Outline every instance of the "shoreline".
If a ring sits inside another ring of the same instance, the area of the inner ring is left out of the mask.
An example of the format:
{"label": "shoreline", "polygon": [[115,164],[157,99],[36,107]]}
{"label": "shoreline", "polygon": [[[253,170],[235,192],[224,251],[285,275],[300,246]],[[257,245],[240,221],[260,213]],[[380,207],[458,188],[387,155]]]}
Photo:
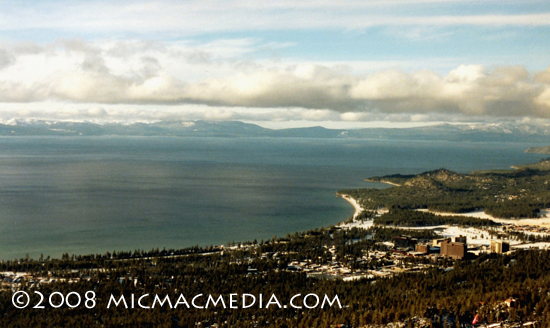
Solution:
{"label": "shoreline", "polygon": [[347,201],[354,207],[355,211],[353,215],[353,219],[356,219],[359,214],[365,210],[358,204],[358,203],[354,198],[346,194],[338,194],[336,195],[346,200]]}

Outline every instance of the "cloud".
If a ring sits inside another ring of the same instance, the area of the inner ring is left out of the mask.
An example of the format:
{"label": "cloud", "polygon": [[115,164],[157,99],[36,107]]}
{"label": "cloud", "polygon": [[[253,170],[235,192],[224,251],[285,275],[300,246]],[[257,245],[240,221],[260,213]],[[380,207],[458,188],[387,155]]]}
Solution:
{"label": "cloud", "polygon": [[439,112],[472,115],[511,116],[541,116],[548,117],[550,113],[550,108],[542,103],[536,101],[544,89],[544,84],[538,83],[522,66],[498,67],[491,71],[482,65],[463,65],[451,71],[445,76],[441,76],[433,72],[427,71],[408,73],[397,71],[388,71],[375,73],[360,81],[355,87],[350,90],[350,95],[356,99],[362,99],[371,106],[385,112],[397,112],[420,113]]}
{"label": "cloud", "polygon": [[205,103],[213,105],[225,105],[255,107],[300,107],[316,109],[343,107],[350,107],[354,101],[348,97],[347,90],[354,79],[354,76],[341,75],[325,67],[308,64],[296,66],[281,70],[264,70],[249,74],[241,73],[228,77],[213,79],[207,79],[199,83],[190,84],[183,91],[184,98],[190,101]]}
{"label": "cloud", "polygon": [[328,109],[339,112],[369,112],[425,114],[430,113],[460,114],[475,116],[493,116],[497,117],[512,116],[550,117],[550,84],[541,82],[533,75],[520,66],[497,67],[492,70],[480,65],[462,65],[443,76],[431,71],[406,72],[396,70],[382,71],[363,77],[340,73],[325,67],[310,65],[301,65],[285,71],[263,71],[252,74],[242,74],[220,79],[212,79],[199,83],[191,84],[181,90],[182,100],[214,105],[256,107],[300,107],[312,109]]}
{"label": "cloud", "polygon": [[[0,50],[0,102],[8,103],[51,102],[85,104],[157,105],[157,111],[162,112],[163,106],[186,105],[203,105],[225,109],[221,111],[211,108],[214,117],[238,117],[238,112],[228,113],[230,108],[270,109],[272,119],[281,119],[275,113],[283,113],[289,109],[302,108],[303,119],[317,120],[333,118],[346,121],[366,118],[365,114],[379,113],[383,115],[447,115],[550,118],[550,68],[540,72],[529,72],[522,66],[500,66],[492,68],[481,65],[461,65],[443,74],[428,70],[408,71],[397,69],[381,70],[368,74],[356,74],[351,67],[310,63],[283,63],[253,60],[243,61],[239,59],[243,52],[250,53],[265,46],[260,41],[247,39],[194,45],[187,43],[171,46],[144,42],[88,42],[76,40],[59,41],[54,44],[38,47],[26,44]],[[205,53],[208,60],[199,62],[187,55],[198,51]],[[235,56],[218,54],[227,52],[227,46],[234,50]],[[98,117],[106,112],[97,112]]]}
{"label": "cloud", "polygon": [[[26,3],[12,0],[3,2],[4,8],[11,8],[0,13],[0,30],[6,31],[36,29],[38,30],[105,33],[122,32],[142,33],[159,32],[170,32],[189,35],[198,33],[255,30],[330,29],[364,28],[374,26],[402,26],[421,25],[453,26],[462,25],[504,26],[550,26],[550,14],[543,11],[546,5],[539,5],[540,12],[528,12],[520,14],[505,14],[508,4],[492,0],[489,5],[476,6],[484,12],[472,16],[465,7],[473,1],[333,1],[273,1],[257,3],[253,1],[242,0],[234,1],[211,0],[205,1],[157,1],[153,3],[142,1],[94,1],[78,2],[56,1]],[[434,12],[430,15],[424,14]]]}
{"label": "cloud", "polygon": [[7,66],[12,65],[15,61],[15,60],[14,56],[9,53],[5,50],[4,49],[0,49],[0,70]]}

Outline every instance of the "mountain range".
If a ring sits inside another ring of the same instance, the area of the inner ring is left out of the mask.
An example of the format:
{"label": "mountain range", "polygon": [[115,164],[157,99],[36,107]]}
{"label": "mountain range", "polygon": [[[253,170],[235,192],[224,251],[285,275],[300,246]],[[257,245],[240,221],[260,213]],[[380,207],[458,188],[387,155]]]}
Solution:
{"label": "mountain range", "polygon": [[163,121],[148,123],[105,123],[37,120],[11,120],[0,124],[0,136],[164,136],[187,137],[267,137],[280,138],[284,137],[303,138],[351,138],[374,139],[417,140],[479,141],[506,141],[539,142],[550,143],[550,126],[521,124],[517,123],[463,124],[458,125],[450,124],[441,124],[429,126],[409,128],[372,128],[350,129],[329,129],[320,127],[289,128],[276,130],[266,128],[253,124],[235,121]]}

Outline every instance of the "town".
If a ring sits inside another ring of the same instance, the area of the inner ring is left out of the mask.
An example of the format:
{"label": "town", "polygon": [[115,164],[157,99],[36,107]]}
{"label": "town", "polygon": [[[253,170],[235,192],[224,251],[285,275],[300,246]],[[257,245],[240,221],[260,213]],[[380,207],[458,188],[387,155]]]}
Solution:
{"label": "town", "polygon": [[[23,259],[0,262],[1,290],[6,299],[18,290],[46,291],[61,288],[71,290],[78,286],[80,290],[109,286],[110,290],[124,286],[128,292],[141,292],[152,291],[175,292],[177,286],[204,286],[207,280],[196,273],[231,272],[232,279],[241,279],[245,282],[267,279],[278,275],[302,277],[309,285],[319,281],[331,281],[353,285],[357,283],[371,285],[422,273],[440,272],[444,274],[468,262],[476,263],[477,259],[484,258],[488,261],[498,260],[500,255],[508,257],[506,267],[517,267],[518,260],[514,254],[518,252],[542,252],[548,247],[548,242],[529,242],[530,235],[539,238],[547,237],[547,229],[511,224],[498,226],[476,227],[444,226],[415,228],[407,227],[391,227],[376,225],[373,220],[361,220],[353,217],[345,223],[327,228],[292,234],[267,241],[240,243],[180,250],[160,250],[125,252],[115,252],[103,255],[73,256],[65,255],[60,259]],[[489,313],[475,326],[490,327],[497,323],[505,327],[517,327],[521,321],[516,309],[525,300],[510,295],[478,307]],[[459,317],[457,313],[448,310],[431,313],[406,322],[416,327],[428,327],[439,322],[443,328],[443,321],[450,323],[461,322],[462,327],[470,327],[473,318]],[[200,320],[193,323],[203,327],[231,326],[228,320],[213,323],[211,319],[207,324]],[[284,316],[272,316],[270,320],[252,320],[259,326],[268,326],[271,321],[283,320]],[[526,320],[520,325],[540,327],[540,320]],[[344,308],[352,306],[346,297],[342,297]],[[369,326],[367,319],[361,327],[387,327],[383,326]],[[455,282],[465,285],[468,279]],[[360,327],[359,322],[348,327]]]}

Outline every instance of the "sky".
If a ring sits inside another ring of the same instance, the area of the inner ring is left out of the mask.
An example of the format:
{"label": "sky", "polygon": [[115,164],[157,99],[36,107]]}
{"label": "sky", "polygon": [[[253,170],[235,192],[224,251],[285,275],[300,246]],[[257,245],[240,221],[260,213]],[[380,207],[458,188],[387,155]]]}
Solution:
{"label": "sky", "polygon": [[550,1],[466,0],[306,0],[254,1],[250,0],[150,1],[0,1],[0,120],[25,119],[111,121],[124,122],[170,120],[238,120],[275,128],[320,125],[330,127],[393,126],[427,125],[437,122],[496,122],[507,121],[550,124]]}

